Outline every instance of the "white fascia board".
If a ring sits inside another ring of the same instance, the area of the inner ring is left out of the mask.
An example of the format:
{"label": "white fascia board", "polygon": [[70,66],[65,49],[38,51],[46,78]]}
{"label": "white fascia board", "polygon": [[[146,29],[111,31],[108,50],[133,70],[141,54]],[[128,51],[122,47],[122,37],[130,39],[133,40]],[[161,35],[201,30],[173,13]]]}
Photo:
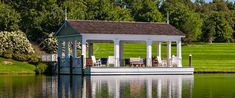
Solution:
{"label": "white fascia board", "polygon": [[142,35],[126,34],[81,34],[83,37],[84,38],[87,40],[117,40],[115,39],[122,40],[137,41],[144,41],[148,40],[157,41],[180,41],[182,37],[183,37],[185,36],[169,35]]}

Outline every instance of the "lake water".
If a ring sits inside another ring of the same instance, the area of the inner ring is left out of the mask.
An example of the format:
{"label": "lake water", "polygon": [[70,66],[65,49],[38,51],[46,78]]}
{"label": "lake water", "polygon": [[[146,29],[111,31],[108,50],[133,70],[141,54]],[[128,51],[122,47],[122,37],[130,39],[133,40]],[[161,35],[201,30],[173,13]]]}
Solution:
{"label": "lake water", "polygon": [[124,76],[92,76],[88,77],[63,75],[58,77],[59,76],[46,76],[24,75],[0,75],[0,98],[235,98],[235,74],[197,74],[193,75],[156,75]]}

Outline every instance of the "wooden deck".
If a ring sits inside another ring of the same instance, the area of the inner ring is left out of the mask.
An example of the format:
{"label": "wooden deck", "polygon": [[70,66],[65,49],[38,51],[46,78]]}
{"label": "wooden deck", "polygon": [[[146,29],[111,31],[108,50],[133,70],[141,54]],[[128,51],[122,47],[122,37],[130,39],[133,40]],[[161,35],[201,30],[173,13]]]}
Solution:
{"label": "wooden deck", "polygon": [[110,68],[111,67],[91,67],[84,69],[84,74],[87,75],[192,75],[194,72],[194,68],[188,67],[189,68],[185,67],[178,68],[166,67],[128,67],[130,68],[122,67],[117,67],[119,68],[114,67]]}

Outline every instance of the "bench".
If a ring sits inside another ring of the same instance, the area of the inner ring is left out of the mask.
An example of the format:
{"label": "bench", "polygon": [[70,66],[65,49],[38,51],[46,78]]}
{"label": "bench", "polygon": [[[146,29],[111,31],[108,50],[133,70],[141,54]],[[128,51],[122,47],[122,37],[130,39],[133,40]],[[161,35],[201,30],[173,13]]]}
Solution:
{"label": "bench", "polygon": [[143,67],[144,67],[144,63],[143,59],[139,58],[130,58],[130,64],[133,68],[133,66],[140,67],[138,66]]}

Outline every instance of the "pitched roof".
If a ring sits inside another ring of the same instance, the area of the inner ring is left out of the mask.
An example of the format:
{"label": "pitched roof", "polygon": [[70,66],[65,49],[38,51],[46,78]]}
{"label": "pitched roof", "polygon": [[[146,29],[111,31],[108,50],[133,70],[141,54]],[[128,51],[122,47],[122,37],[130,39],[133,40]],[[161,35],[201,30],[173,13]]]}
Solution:
{"label": "pitched roof", "polygon": [[106,21],[88,20],[67,20],[68,24],[76,31],[82,34],[128,34],[147,35],[177,35],[181,36],[184,35],[181,31],[177,29],[173,26],[169,24],[163,23],[145,22],[124,22]]}

